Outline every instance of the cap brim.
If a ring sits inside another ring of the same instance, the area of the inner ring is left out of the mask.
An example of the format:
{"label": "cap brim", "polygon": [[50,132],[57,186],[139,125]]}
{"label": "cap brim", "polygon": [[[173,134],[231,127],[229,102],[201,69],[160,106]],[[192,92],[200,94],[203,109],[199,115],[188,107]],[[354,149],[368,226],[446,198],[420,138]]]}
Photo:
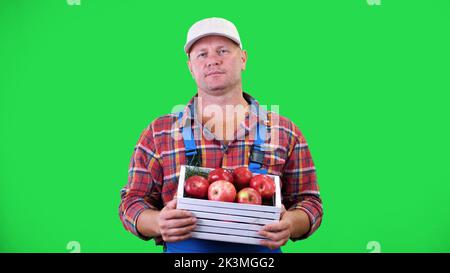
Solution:
{"label": "cap brim", "polygon": [[184,49],[187,55],[189,52],[194,43],[196,43],[198,40],[207,36],[210,36],[215,35],[225,37],[233,41],[234,42],[242,49],[242,46],[240,42],[234,38],[228,35],[221,33],[205,33],[207,34],[203,34],[190,41],[185,45]]}

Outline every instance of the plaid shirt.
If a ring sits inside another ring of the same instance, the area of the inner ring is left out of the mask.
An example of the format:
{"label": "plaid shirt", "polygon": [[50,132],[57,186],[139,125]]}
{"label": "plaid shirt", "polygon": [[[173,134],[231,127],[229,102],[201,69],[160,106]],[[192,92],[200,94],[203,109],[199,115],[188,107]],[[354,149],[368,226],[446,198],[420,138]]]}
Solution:
{"label": "plaid shirt", "polygon": [[[282,202],[288,210],[299,209],[304,211],[308,215],[311,225],[310,230],[302,238],[290,238],[295,241],[309,237],[320,225],[322,218],[323,211],[317,182],[315,169],[308,146],[301,132],[292,121],[273,112],[267,111],[268,119],[264,120],[254,109],[260,109],[257,101],[245,92],[244,97],[249,103],[251,111],[247,114],[243,122],[235,133],[235,139],[226,145],[215,138],[213,134],[195,118],[191,118],[189,109],[193,109],[195,95],[184,109],[181,124],[178,120],[178,115],[174,113],[162,116],[153,121],[142,133],[134,149],[129,167],[128,183],[121,191],[121,201],[119,209],[120,218],[125,228],[140,238],[146,240],[153,239],[142,235],[137,230],[136,223],[139,216],[145,209],[161,210],[167,202],[171,201],[176,193],[181,165],[187,165],[184,144],[181,134],[183,126],[190,121],[198,149],[200,147],[202,167],[234,169],[240,166],[248,166],[250,153],[254,138],[254,133],[257,119],[267,124],[267,136],[263,147],[264,155],[263,168],[267,169],[269,174],[277,175],[281,177]],[[162,244],[162,237],[154,238],[157,244]]]}

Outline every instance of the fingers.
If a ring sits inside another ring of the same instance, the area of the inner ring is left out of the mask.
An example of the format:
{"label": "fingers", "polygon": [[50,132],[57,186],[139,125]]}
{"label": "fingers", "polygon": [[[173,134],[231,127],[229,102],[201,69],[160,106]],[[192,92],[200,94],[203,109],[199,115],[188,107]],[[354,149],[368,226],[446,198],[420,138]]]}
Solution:
{"label": "fingers", "polygon": [[262,240],[260,241],[260,245],[265,246],[271,249],[276,249],[284,245],[285,245],[288,240],[289,239],[284,239],[280,241],[276,241]]}
{"label": "fingers", "polygon": [[177,203],[176,195],[172,200],[168,202],[164,208],[169,209],[176,209],[176,205]]}
{"label": "fingers", "polygon": [[161,211],[159,215],[158,223],[161,235],[164,241],[169,242],[175,242],[179,241],[184,240],[191,237],[191,232],[195,229],[196,225],[196,219],[192,213],[188,211],[184,210],[180,210],[176,209],[176,199],[174,199],[169,202],[166,205]]}
{"label": "fingers", "polygon": [[290,232],[289,225],[288,223],[284,221],[274,223],[265,225],[262,230],[258,231],[260,235],[265,237],[269,240],[262,240],[260,241],[261,245],[268,247],[272,249],[275,249],[286,244],[290,237]]}
{"label": "fingers", "polygon": [[286,244],[289,239],[290,235],[289,231],[286,230],[278,232],[274,232],[260,231],[260,235],[261,235],[267,238],[269,240],[262,240],[261,239],[260,244],[267,247],[271,249],[275,249],[280,247]]}
{"label": "fingers", "polygon": [[281,220],[287,210],[286,209],[284,205],[285,204],[282,204],[280,216],[280,218]]}
{"label": "fingers", "polygon": [[177,200],[178,199],[174,198],[166,204],[166,205],[161,211],[161,215],[160,215],[162,219],[166,219],[181,218],[193,217],[193,214],[187,211],[183,210],[177,210],[176,208]]}
{"label": "fingers", "polygon": [[266,237],[266,238],[275,242],[279,242],[283,241],[287,242],[288,239],[290,234],[288,230],[281,230],[283,231],[273,232],[261,231],[258,233],[262,236]]}
{"label": "fingers", "polygon": [[177,219],[173,219],[165,221],[161,223],[161,229],[173,229],[180,228],[188,226],[195,225],[196,223],[196,218],[194,217],[188,217],[190,218]]}
{"label": "fingers", "polygon": [[181,236],[174,236],[164,237],[163,235],[163,240],[167,242],[176,242],[188,239],[191,237],[191,233]]}
{"label": "fingers", "polygon": [[175,228],[167,229],[167,231],[165,233],[166,236],[182,236],[186,235],[191,232],[196,228],[196,225],[194,224],[192,224],[188,226],[184,226],[179,228]]}
{"label": "fingers", "polygon": [[262,231],[273,232],[283,231],[284,230],[289,229],[290,226],[289,225],[287,221],[282,221],[284,220],[276,222],[275,223],[267,224],[262,228]]}
{"label": "fingers", "polygon": [[190,212],[185,210],[178,210],[174,209],[172,210],[163,210],[160,215],[162,220],[181,219],[186,218],[190,218],[195,216]]}
{"label": "fingers", "polygon": [[191,233],[196,227],[196,218],[190,217],[191,218],[178,219],[174,219],[162,222],[161,225],[161,234],[164,241],[170,242],[174,242],[184,240],[191,237]]}

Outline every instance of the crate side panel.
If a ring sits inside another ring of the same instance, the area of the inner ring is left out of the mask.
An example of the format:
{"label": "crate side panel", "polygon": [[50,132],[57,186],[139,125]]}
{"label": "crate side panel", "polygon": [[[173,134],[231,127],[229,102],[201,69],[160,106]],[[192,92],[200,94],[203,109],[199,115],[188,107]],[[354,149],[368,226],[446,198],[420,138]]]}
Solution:
{"label": "crate side panel", "polygon": [[247,244],[260,245],[260,240],[262,239],[256,239],[256,238],[240,236],[230,235],[217,234],[200,232],[192,232],[192,236],[193,238],[210,240],[219,241],[230,242]]}

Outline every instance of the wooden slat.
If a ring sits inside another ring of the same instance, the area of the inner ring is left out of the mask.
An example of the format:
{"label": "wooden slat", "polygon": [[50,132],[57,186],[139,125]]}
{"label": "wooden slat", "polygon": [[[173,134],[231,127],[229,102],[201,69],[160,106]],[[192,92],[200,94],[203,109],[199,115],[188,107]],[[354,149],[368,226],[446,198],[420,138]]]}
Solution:
{"label": "wooden slat", "polygon": [[201,219],[197,219],[197,225],[211,226],[218,227],[223,227],[237,229],[247,230],[258,231],[262,229],[264,225],[251,224],[245,223],[229,222],[218,220]]}
{"label": "wooden slat", "polygon": [[219,234],[229,235],[233,235],[249,237],[260,238],[262,239],[266,237],[264,237],[258,234],[259,233],[255,231],[245,230],[234,229],[228,228],[223,228],[219,227],[205,226],[197,225],[196,229],[193,231],[198,232],[205,232]]}
{"label": "wooden slat", "polygon": [[205,219],[213,219],[227,221],[231,221],[244,223],[259,224],[263,224],[263,225],[275,222],[275,220],[271,220],[259,218],[249,217],[236,216],[224,214],[211,213],[199,212],[193,211],[194,216],[198,218]]}
{"label": "wooden slat", "polygon": [[193,238],[203,239],[228,242],[241,243],[247,244],[260,245],[260,239],[249,237],[230,235],[214,234],[210,233],[200,232],[193,232],[191,233]]}
{"label": "wooden slat", "polygon": [[182,209],[192,211],[208,212],[213,213],[225,214],[241,216],[248,217],[254,217],[272,220],[279,220],[279,214],[275,213],[260,212],[256,211],[252,211],[236,209],[225,208],[213,207],[209,207],[198,205],[188,204],[182,203],[176,208],[178,209]]}
{"label": "wooden slat", "polygon": [[227,208],[231,208],[235,209],[255,211],[266,212],[279,213],[281,210],[281,208],[272,206],[244,204],[240,203],[226,202],[216,201],[201,199],[182,197],[178,197],[178,203],[181,203],[197,205],[212,207]]}

